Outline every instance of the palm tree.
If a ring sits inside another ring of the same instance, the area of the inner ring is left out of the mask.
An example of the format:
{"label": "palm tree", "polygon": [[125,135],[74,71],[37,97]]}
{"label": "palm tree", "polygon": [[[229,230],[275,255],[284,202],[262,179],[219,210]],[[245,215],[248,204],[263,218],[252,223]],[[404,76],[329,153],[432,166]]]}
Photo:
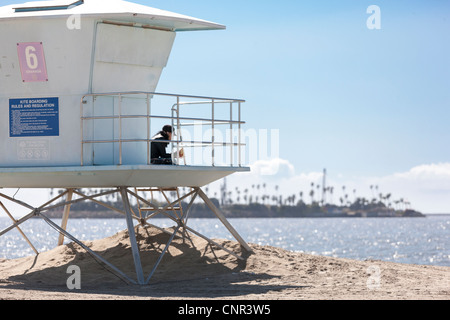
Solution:
{"label": "palm tree", "polygon": [[266,205],[270,204],[268,203],[270,200],[270,196],[267,194],[265,194],[264,197],[265,200],[264,203]]}
{"label": "palm tree", "polygon": [[314,184],[315,186],[314,182],[311,182],[311,190],[309,194],[311,197],[311,205],[314,201]]}
{"label": "palm tree", "polygon": [[388,195],[387,193],[385,197],[386,201],[387,207],[390,208],[391,204],[389,201],[391,196],[391,193],[388,193]]}
{"label": "palm tree", "polygon": [[404,199],[402,198],[401,197],[399,201],[401,204],[401,209],[404,210]]}
{"label": "palm tree", "polygon": [[277,201],[277,196],[273,195],[271,199],[273,203],[273,205],[276,205]]}
{"label": "palm tree", "polygon": [[311,198],[311,204],[315,203],[314,202],[314,189],[311,189],[310,193],[309,194]]}
{"label": "palm tree", "polygon": [[400,200],[394,200],[394,210],[399,210],[399,206]]}

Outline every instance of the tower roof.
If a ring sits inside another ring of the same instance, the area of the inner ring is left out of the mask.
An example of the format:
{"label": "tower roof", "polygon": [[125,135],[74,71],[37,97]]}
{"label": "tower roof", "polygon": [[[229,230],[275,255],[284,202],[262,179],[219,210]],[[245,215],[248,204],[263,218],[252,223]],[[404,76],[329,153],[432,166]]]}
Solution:
{"label": "tower roof", "polygon": [[119,0],[53,0],[49,1],[34,1],[21,4],[16,4],[0,7],[0,19],[39,18],[48,18],[69,16],[74,15],[98,17],[100,19],[110,19],[115,21],[139,24],[150,26],[172,31],[210,30],[225,29],[225,26],[212,22],[180,14],[125,1]]}

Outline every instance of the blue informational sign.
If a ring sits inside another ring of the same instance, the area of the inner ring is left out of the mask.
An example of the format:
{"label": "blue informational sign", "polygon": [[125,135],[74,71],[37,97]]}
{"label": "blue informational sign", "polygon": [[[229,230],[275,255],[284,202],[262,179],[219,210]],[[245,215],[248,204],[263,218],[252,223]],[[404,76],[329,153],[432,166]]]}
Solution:
{"label": "blue informational sign", "polygon": [[59,98],[55,97],[51,98],[35,98],[13,99],[9,99],[9,113],[10,137],[27,137],[50,136],[59,136]]}

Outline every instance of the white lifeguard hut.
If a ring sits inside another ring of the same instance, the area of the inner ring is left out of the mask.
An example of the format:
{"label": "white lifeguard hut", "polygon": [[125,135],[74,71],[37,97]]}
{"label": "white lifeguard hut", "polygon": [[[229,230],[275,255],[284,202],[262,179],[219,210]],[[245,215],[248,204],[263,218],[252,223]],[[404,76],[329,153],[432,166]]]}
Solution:
{"label": "white lifeguard hut", "polygon": [[[238,99],[192,96],[155,92],[162,70],[166,66],[176,34],[180,31],[219,30],[226,27],[208,21],[119,0],[56,0],[31,2],[0,7],[0,113],[0,188],[62,188],[64,192],[38,208],[0,192],[0,197],[29,209],[30,213],[17,220],[9,213],[7,204],[0,201],[0,207],[14,221],[11,226],[0,232],[0,236],[15,228],[22,232],[18,226],[34,216],[42,218],[61,233],[59,245],[66,236],[91,251],[65,230],[71,204],[88,199],[109,207],[100,200],[104,194],[120,193],[125,209],[109,208],[123,213],[126,218],[137,276],[136,282],[95,253],[90,252],[130,283],[147,284],[153,272],[145,280],[135,239],[133,219],[144,225],[156,214],[165,214],[177,224],[170,240],[182,229],[195,232],[185,224],[192,203],[197,196],[203,200],[247,251],[252,251],[202,190],[203,186],[237,172],[249,171],[241,162],[241,124],[241,104],[245,101]],[[175,128],[176,134],[169,142],[174,150],[185,149],[183,160],[174,155],[174,165],[151,165],[150,153],[152,136],[167,122]],[[191,191],[160,208],[140,194],[139,190],[166,191],[188,186]],[[57,226],[44,212],[64,205],[63,225]],[[129,196],[152,210],[152,214],[134,213],[129,203]],[[182,213],[171,215],[176,204],[190,197],[189,205]],[[94,195],[83,195],[78,188],[110,188]],[[64,202],[56,202],[63,196],[67,197]],[[165,248],[154,268],[159,264]]]}

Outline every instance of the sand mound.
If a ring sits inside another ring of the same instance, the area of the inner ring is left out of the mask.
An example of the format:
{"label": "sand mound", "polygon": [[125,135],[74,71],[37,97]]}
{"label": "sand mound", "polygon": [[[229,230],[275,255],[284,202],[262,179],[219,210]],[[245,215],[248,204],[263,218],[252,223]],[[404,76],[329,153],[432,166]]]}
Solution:
{"label": "sand mound", "polygon": [[[71,243],[40,254],[36,256],[12,260],[0,259],[0,299],[188,299],[192,298],[213,299],[235,298],[240,299],[450,299],[450,268],[399,264],[380,261],[358,261],[318,256],[286,251],[279,248],[250,244],[255,253],[249,255],[236,241],[220,240],[214,241],[247,259],[243,261],[191,234],[189,238],[175,238],[148,286],[130,285],[108,270],[77,244]],[[83,243],[130,277],[136,279],[135,270],[128,232],[123,230],[112,237]],[[168,240],[170,235],[156,228],[137,226],[136,232],[145,279],[147,277]],[[68,290],[66,282],[70,275],[67,271],[70,265],[79,266],[81,273],[81,289]]]}
{"label": "sand mound", "polygon": [[[66,281],[70,274],[66,273],[68,266],[75,265],[79,267],[82,274],[83,287],[121,285],[125,283],[119,276],[76,243],[71,243],[42,253],[35,257],[30,257],[9,261],[3,261],[1,268],[2,276],[6,271],[5,265],[11,266],[8,279],[17,282],[25,282],[29,284],[44,284],[50,286],[66,286]],[[152,278],[153,282],[182,280],[226,273],[238,268],[238,263],[236,258],[222,250],[212,250],[208,242],[203,239],[190,234],[188,238],[175,237],[158,268]],[[87,246],[131,278],[136,280],[136,274],[128,231],[124,230],[110,237],[99,240],[82,242]],[[140,227],[136,228],[136,238],[139,246],[141,262],[145,273],[149,274],[169,239],[173,229],[166,229],[167,233],[153,227]],[[229,241],[221,241],[223,245],[241,254],[239,246]]]}

